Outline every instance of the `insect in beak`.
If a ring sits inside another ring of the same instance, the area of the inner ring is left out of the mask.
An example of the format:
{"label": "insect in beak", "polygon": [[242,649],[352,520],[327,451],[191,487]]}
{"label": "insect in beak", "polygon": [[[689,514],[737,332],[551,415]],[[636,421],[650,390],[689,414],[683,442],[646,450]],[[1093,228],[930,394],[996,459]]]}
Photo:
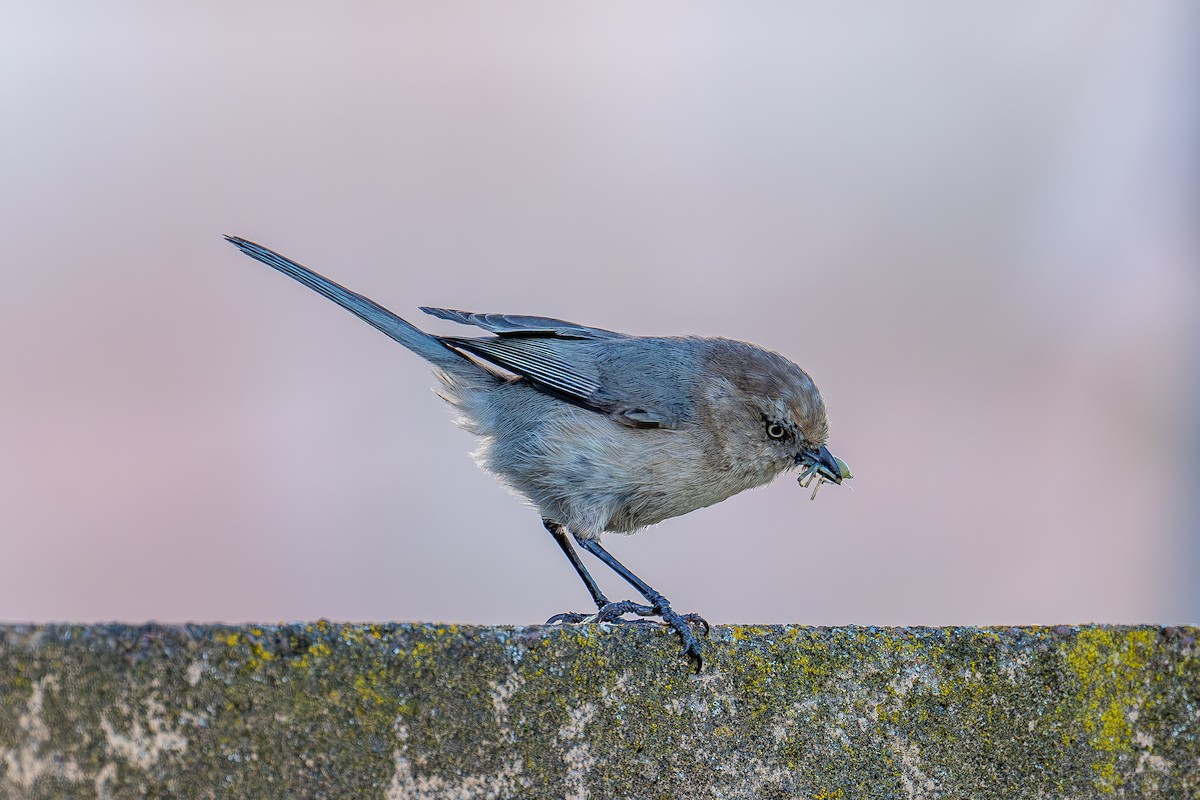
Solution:
{"label": "insect in beak", "polygon": [[827,482],[837,484],[853,477],[846,463],[839,458],[832,455],[826,447],[822,446],[817,452],[806,452],[797,457],[797,465],[804,467],[797,481],[801,487],[806,488],[813,484],[813,490],[809,500],[814,500],[820,486]]}

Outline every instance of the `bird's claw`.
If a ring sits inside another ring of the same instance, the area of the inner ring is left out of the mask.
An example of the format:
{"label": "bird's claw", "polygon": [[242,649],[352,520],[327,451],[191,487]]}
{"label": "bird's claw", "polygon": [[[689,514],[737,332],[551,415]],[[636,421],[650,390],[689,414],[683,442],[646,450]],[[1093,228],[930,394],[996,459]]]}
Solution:
{"label": "bird's claw", "polygon": [[649,621],[643,620],[628,620],[622,619],[622,615],[630,613],[640,616],[654,616],[658,615],[657,611],[651,606],[630,601],[609,602],[593,613],[566,612],[555,615],[547,620],[547,624],[563,623],[567,624],[596,623],[637,624]]}
{"label": "bird's claw", "polygon": [[683,644],[683,653],[691,662],[694,672],[699,673],[702,667],[702,659],[700,643],[691,629],[689,623],[696,623],[703,626],[705,636],[708,632],[709,625],[703,618],[696,614],[681,615],[676,612],[666,603],[660,605],[655,609],[658,615],[662,618],[663,622],[678,634]]}
{"label": "bird's claw", "polygon": [[701,646],[690,626],[695,625],[702,628],[702,635],[707,636],[711,627],[704,618],[694,613],[679,615],[666,601],[653,606],[629,601],[609,602],[593,613],[566,612],[552,616],[545,624],[572,624],[589,623],[646,624],[647,620],[626,620],[621,617],[626,614],[635,614],[640,617],[657,616],[680,637],[683,645],[683,652],[698,674],[702,666]]}
{"label": "bird's claw", "polygon": [[621,618],[624,614],[631,613],[642,617],[658,615],[656,610],[651,606],[630,601],[620,601],[618,602],[611,602],[600,608],[596,615],[597,621],[602,622],[625,622]]}
{"label": "bird's claw", "polygon": [[696,613],[690,613],[686,614],[680,615],[684,621],[692,625],[700,625],[703,629],[703,635],[706,636],[710,633],[710,624],[702,617]]}

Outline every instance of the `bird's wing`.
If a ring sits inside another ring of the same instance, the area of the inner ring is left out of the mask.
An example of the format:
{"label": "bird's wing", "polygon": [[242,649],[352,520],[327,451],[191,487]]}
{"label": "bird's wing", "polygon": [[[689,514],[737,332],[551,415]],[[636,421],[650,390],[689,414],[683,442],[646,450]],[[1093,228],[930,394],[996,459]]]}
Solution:
{"label": "bird's wing", "polygon": [[474,338],[442,337],[442,341],[453,347],[483,358],[510,372],[517,374],[582,404],[594,407],[592,401],[600,387],[600,376],[593,363],[573,357],[570,351],[562,346],[565,342],[552,337],[523,336],[516,337]]}
{"label": "bird's wing", "polygon": [[423,312],[440,318],[478,327],[503,337],[534,336],[568,339],[608,339],[627,338],[626,334],[577,324],[572,322],[545,317],[488,313],[474,313],[442,308],[420,307]]}
{"label": "bird's wing", "polygon": [[614,356],[612,349],[624,350],[637,345],[638,339],[622,336],[620,341],[591,341],[542,335],[525,335],[488,338],[440,337],[445,344],[481,358],[530,381],[534,386],[582,407],[611,416],[620,423],[634,427],[675,428],[682,419],[682,398],[688,396],[668,379],[659,388],[664,392],[651,392],[630,387],[627,380],[617,380],[604,365]]}

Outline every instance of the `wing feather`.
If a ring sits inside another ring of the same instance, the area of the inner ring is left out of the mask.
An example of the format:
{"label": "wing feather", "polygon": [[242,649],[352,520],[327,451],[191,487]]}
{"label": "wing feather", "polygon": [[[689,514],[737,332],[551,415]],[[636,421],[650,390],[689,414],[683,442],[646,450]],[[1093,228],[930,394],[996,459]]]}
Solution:
{"label": "wing feather", "polygon": [[545,317],[487,313],[477,313],[430,307],[421,307],[422,311],[433,316],[463,324],[479,327],[500,336],[549,336],[566,339],[603,339],[626,338],[627,334],[577,324],[572,322]]}
{"label": "wing feather", "polygon": [[563,353],[565,342],[555,346],[556,339],[526,337],[468,338],[443,337],[443,341],[451,346],[479,356],[509,371],[527,378],[596,410],[606,410],[594,401],[601,384],[598,370],[581,366]]}
{"label": "wing feather", "polygon": [[[428,313],[451,321],[477,326],[498,335],[494,337],[438,337],[445,344],[528,380],[533,386],[595,412],[605,414],[624,425],[640,428],[676,428],[690,413],[689,391],[685,387],[686,377],[669,361],[664,371],[663,353],[640,338],[551,318],[463,312],[447,309],[421,308]],[[648,371],[660,373],[660,391],[650,391],[638,377]]]}

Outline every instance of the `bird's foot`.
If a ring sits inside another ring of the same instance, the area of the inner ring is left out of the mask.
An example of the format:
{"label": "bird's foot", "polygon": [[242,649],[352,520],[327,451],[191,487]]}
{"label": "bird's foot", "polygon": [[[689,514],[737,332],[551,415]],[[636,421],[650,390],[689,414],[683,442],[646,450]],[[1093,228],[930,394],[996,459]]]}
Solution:
{"label": "bird's foot", "polygon": [[624,614],[631,613],[642,617],[658,615],[656,610],[651,606],[630,601],[621,601],[617,602],[611,602],[600,608],[596,615],[597,621],[602,622],[641,622],[645,620],[633,620],[629,621],[621,619]]}
{"label": "bird's foot", "polygon": [[710,629],[710,624],[702,617],[696,613],[688,613],[680,615],[680,618],[691,625],[696,625],[703,628],[703,635],[708,636]]}
{"label": "bird's foot", "polygon": [[657,612],[652,606],[636,603],[632,601],[608,602],[594,613],[565,612],[555,615],[547,620],[547,624],[563,623],[568,624],[591,623],[599,622],[633,624],[643,622],[645,620],[626,620],[622,618],[624,614],[630,613],[642,616],[658,616]]}
{"label": "bird's foot", "polygon": [[634,614],[640,617],[657,616],[680,637],[683,645],[683,652],[692,664],[695,671],[699,672],[702,666],[701,646],[691,626],[702,627],[702,635],[707,636],[710,629],[709,623],[700,615],[692,613],[682,615],[675,611],[667,600],[663,599],[654,605],[641,604],[631,601],[609,602],[594,613],[566,612],[552,616],[545,624],[573,624],[602,622],[624,624],[643,624],[648,620],[626,620],[621,617],[626,614]]}
{"label": "bird's foot", "polygon": [[702,626],[704,635],[708,635],[710,625],[701,617],[693,613],[681,615],[673,610],[665,600],[655,606],[655,612],[663,621],[667,625],[679,635],[683,645],[683,653],[690,661],[695,672],[699,673],[702,667],[702,660],[700,643],[691,629],[690,624],[696,624]]}

